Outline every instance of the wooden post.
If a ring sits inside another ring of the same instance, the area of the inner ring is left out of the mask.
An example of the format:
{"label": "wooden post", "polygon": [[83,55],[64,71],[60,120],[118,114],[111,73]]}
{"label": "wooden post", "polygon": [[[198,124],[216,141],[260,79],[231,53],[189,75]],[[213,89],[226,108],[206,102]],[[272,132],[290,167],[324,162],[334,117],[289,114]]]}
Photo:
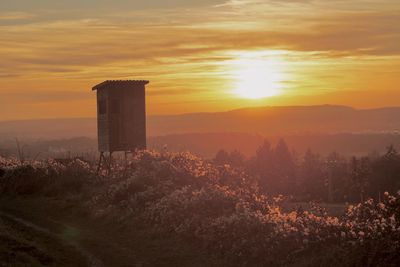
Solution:
{"label": "wooden post", "polygon": [[102,163],[104,159],[104,152],[100,152],[100,156],[97,167],[96,175],[98,175],[101,168]]}
{"label": "wooden post", "polygon": [[112,162],[112,152],[109,153],[109,157],[108,158],[106,157],[104,152],[100,152],[100,155],[99,162],[98,162],[96,174],[98,175],[104,164],[106,169],[107,174],[108,176],[111,172]]}
{"label": "wooden post", "polygon": [[109,155],[109,159],[107,167],[107,175],[110,175],[111,171],[112,163],[112,157],[113,151],[110,151]]}

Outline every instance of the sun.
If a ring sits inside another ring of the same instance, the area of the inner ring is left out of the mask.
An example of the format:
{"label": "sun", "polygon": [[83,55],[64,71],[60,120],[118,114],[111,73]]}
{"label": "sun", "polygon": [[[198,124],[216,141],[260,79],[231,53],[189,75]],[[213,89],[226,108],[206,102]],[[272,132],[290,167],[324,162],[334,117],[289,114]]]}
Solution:
{"label": "sun", "polygon": [[234,89],[233,93],[240,98],[257,99],[265,98],[275,96],[280,94],[283,87],[284,74],[283,69],[284,64],[278,55],[264,52],[255,52],[251,53],[241,54],[238,59],[233,62],[234,66],[232,74],[234,81]]}

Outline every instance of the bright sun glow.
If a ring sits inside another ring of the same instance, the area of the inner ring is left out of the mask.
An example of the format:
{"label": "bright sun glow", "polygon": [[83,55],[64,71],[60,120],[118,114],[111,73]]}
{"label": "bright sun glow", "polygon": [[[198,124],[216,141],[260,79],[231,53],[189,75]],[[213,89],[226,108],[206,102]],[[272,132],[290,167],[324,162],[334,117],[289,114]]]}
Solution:
{"label": "bright sun glow", "polygon": [[234,86],[234,92],[238,97],[252,99],[259,99],[279,95],[283,87],[284,74],[283,71],[284,61],[279,57],[279,52],[273,53],[277,51],[269,51],[265,52],[252,52],[238,55],[238,59],[233,62],[234,68],[232,74],[235,81]]}

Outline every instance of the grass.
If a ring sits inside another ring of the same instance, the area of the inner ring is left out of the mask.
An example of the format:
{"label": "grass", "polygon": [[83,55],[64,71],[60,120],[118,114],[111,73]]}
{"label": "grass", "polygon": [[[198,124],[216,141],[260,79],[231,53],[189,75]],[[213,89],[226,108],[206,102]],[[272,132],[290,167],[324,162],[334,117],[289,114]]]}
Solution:
{"label": "grass", "polygon": [[[113,222],[90,219],[80,208],[78,203],[68,202],[60,199],[38,198],[28,197],[9,198],[1,198],[0,210],[36,224],[61,237],[66,245],[79,245],[97,257],[107,266],[123,267],[134,266],[220,266],[217,262],[203,255],[199,248],[194,247],[183,240],[177,240],[177,236],[161,236],[155,231],[143,225],[120,226],[119,228],[111,227]],[[41,251],[51,259],[62,259],[73,253],[67,250],[64,255],[58,254],[59,245],[36,251]],[[17,234],[20,229],[15,229],[7,236],[16,237],[21,236],[20,244],[31,244],[33,248],[39,246],[44,237],[36,233],[29,239],[36,240],[39,245],[28,243],[23,239],[26,233]],[[20,260],[28,265],[19,266],[41,266],[43,265],[35,265],[35,257]],[[77,264],[67,265],[46,265],[42,266],[82,266],[76,258]],[[7,256],[3,252],[0,257],[0,262],[7,261]],[[2,251],[8,251],[15,252],[13,247],[3,247]],[[52,252],[51,248],[57,248]]]}
{"label": "grass", "polygon": [[1,216],[0,223],[0,266],[12,266],[16,267],[21,266],[52,266],[57,267],[78,266],[87,266],[85,258],[73,247],[65,244],[53,236],[31,228],[6,216]]}

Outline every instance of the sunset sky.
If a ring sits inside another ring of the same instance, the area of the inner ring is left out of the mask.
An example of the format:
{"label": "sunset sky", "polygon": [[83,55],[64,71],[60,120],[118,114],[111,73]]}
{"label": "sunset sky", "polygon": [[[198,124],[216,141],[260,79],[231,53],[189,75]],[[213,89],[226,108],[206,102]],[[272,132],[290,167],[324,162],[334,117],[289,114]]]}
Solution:
{"label": "sunset sky", "polygon": [[67,117],[95,117],[95,95],[90,88],[106,79],[150,79],[147,94],[148,114],[173,114],[190,112],[219,111],[251,106],[270,105],[295,105],[340,104],[366,108],[400,105],[400,0],[233,0],[229,1],[153,0],[140,1],[114,0],[0,0],[0,120]]}

